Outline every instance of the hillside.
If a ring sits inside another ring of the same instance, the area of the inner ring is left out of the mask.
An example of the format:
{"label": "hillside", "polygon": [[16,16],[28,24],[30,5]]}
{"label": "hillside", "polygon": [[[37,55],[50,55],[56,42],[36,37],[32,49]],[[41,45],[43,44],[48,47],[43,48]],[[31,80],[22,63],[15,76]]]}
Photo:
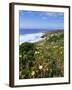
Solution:
{"label": "hillside", "polygon": [[27,43],[22,43],[20,46],[20,52],[19,57],[20,55],[19,59],[20,59],[19,65],[20,65],[19,71],[20,70],[19,78],[21,79],[25,78],[23,79],[30,78],[41,78],[56,77],[63,77],[64,75],[64,31],[62,30],[55,30],[57,31],[45,32],[41,38],[42,38],[42,40],[35,43],[31,43],[25,42]]}

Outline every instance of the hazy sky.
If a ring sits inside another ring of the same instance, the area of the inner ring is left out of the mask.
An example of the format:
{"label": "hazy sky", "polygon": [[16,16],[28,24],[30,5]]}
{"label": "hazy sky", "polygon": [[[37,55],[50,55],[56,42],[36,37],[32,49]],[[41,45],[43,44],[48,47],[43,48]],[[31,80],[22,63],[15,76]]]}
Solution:
{"label": "hazy sky", "polygon": [[38,11],[28,11],[20,10],[19,13],[19,18],[20,22],[19,20],[20,25],[20,29],[58,29],[56,28],[60,29],[63,29],[64,27],[64,13],[58,12],[48,12],[40,11],[42,12]]}
{"label": "hazy sky", "polygon": [[20,26],[19,25],[20,31],[20,44],[24,42],[32,42],[30,43],[36,42],[42,40],[41,35],[42,37],[42,32],[45,31],[43,32],[48,32],[48,30],[63,29],[64,27],[64,13],[58,12],[46,12],[32,11],[25,11],[21,10],[20,12],[19,10],[19,18],[20,22],[19,20]]}

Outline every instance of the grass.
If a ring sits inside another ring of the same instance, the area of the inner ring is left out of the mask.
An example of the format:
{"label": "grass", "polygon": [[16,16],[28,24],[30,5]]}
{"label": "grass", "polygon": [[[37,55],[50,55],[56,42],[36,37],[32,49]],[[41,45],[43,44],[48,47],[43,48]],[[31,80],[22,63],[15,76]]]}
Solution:
{"label": "grass", "polygon": [[40,38],[42,38],[44,39],[40,41],[35,43],[23,43],[20,45],[19,52],[19,78],[22,79],[38,78],[42,78],[57,77],[63,77],[64,75],[64,31],[62,30],[55,30],[57,31],[53,31],[44,33],[44,35]]}

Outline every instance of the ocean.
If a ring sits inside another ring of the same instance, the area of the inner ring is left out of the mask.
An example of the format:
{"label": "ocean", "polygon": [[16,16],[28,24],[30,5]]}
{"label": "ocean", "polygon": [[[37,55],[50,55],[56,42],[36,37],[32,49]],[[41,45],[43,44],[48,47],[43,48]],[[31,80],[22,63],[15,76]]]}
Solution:
{"label": "ocean", "polygon": [[[21,45],[23,43],[25,42],[35,43],[35,42],[41,41],[43,38],[41,38],[43,36],[44,32],[53,31],[57,29],[52,29],[50,30],[50,29],[20,29],[19,34],[20,35],[20,38],[19,39],[20,41],[19,41]],[[60,30],[62,30],[61,28]],[[58,30],[58,29],[57,30]]]}
{"label": "ocean", "polygon": [[[57,29],[20,29],[19,32],[20,35],[27,34],[38,33],[51,31],[55,30],[59,30]],[[62,30],[61,28],[60,30]]]}

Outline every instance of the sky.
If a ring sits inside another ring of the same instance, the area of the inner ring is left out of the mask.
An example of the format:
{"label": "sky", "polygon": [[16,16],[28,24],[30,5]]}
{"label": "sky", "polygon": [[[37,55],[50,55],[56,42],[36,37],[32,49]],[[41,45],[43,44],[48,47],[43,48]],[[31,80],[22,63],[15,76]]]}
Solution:
{"label": "sky", "polygon": [[28,11],[20,10],[19,13],[19,17],[20,29],[58,29],[56,28],[61,29],[65,28],[64,27],[64,13],[62,12],[52,12],[38,11]]}
{"label": "sky", "polygon": [[19,13],[19,26],[20,40],[20,44],[24,42],[28,42],[32,43],[42,40],[41,36],[43,35],[43,31],[46,32],[49,30],[64,29],[64,13],[62,12],[52,12],[38,11],[28,11],[20,10]]}

